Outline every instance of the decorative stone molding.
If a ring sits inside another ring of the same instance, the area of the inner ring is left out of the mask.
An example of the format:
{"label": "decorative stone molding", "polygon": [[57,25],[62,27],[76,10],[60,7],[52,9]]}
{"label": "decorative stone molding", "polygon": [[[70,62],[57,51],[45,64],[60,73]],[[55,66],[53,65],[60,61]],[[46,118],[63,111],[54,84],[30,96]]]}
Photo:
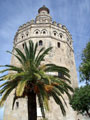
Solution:
{"label": "decorative stone molding", "polygon": [[53,21],[52,24],[56,26],[57,26],[57,25],[56,21]]}

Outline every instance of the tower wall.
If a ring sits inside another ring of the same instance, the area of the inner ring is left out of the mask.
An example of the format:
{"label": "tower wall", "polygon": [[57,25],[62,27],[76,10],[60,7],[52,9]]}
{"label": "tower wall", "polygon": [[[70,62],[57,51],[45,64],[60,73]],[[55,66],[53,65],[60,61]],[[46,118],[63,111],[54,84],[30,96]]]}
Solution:
{"label": "tower wall", "polygon": [[[51,52],[49,54],[45,59],[45,63],[54,63],[54,64],[66,67],[70,70],[71,80],[71,86],[74,88],[78,87],[76,69],[75,64],[74,53],[72,43],[72,38],[69,32],[66,27],[56,23],[55,20],[53,23],[51,17],[49,14],[48,10],[46,8],[45,10],[41,9],[35,20],[36,21],[32,20],[21,26],[19,28],[15,36],[14,43],[14,47],[16,47],[22,50],[23,52],[23,43],[26,42],[26,43],[30,40],[31,40],[35,43],[38,42],[38,50],[42,47],[43,47],[47,48],[52,46],[53,48]],[[23,99],[19,99],[16,101],[14,110],[12,110],[12,102],[14,94],[14,91],[13,91],[8,98],[6,102],[5,109],[4,120],[27,120],[27,98]],[[73,111],[68,102],[68,99],[65,95],[65,100],[67,101],[68,107],[66,110],[67,114],[66,117],[63,117],[60,110],[59,106],[57,106],[57,105],[52,98],[51,98],[49,102],[50,104],[50,112],[46,113],[48,120],[76,120],[76,112]],[[12,56],[11,63],[13,65],[15,65],[19,66],[19,64],[17,60],[14,56]],[[39,45],[39,41],[42,40],[43,44],[44,45]],[[38,119],[42,118],[39,115]],[[13,51],[14,53],[14,50]]]}

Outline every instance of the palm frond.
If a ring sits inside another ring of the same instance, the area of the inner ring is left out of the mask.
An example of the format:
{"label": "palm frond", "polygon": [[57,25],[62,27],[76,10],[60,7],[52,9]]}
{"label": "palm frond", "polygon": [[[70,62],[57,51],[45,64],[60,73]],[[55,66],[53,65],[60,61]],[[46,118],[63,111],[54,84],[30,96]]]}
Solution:
{"label": "palm frond", "polygon": [[21,58],[24,63],[26,60],[26,58],[24,54],[20,49],[16,48],[14,48],[16,52],[19,57],[20,58]]}
{"label": "palm frond", "polygon": [[6,85],[1,89],[0,90],[0,95],[1,95],[8,89],[8,85]]}
{"label": "palm frond", "polygon": [[23,59],[22,61],[21,57],[18,56],[12,52],[8,51],[6,51],[16,57],[18,61],[22,64],[23,64]]}
{"label": "palm frond", "polygon": [[36,54],[38,46],[38,41],[35,45],[34,52],[34,56],[36,56]]}
{"label": "palm frond", "polygon": [[35,61],[36,63],[38,59],[41,54],[45,49],[43,46],[39,51],[35,59]]}
{"label": "palm frond", "polygon": [[30,39],[29,44],[29,56],[30,60],[34,60],[34,44]]}
{"label": "palm frond", "polygon": [[26,42],[24,44],[24,48],[26,59],[29,59],[30,58],[29,53],[29,52]]}
{"label": "palm frond", "polygon": [[13,110],[14,109],[14,105],[17,98],[16,96],[16,92],[15,92],[13,100],[12,109]]}
{"label": "palm frond", "polygon": [[44,119],[45,117],[45,113],[43,101],[41,94],[36,95],[38,96],[38,102],[41,110],[42,116]]}
{"label": "palm frond", "polygon": [[[16,98],[19,97],[24,96],[24,94],[28,96],[30,94],[26,94],[32,91],[32,93],[35,93],[38,97],[39,104],[41,109],[41,112],[44,119],[45,117],[45,110],[49,110],[48,98],[52,96],[56,103],[59,105],[63,115],[67,114],[66,113],[63,103],[66,105],[68,105],[67,104],[64,98],[64,94],[66,94],[70,100],[71,94],[70,96],[70,92],[73,92],[73,90],[71,86],[70,85],[71,81],[70,80],[69,70],[67,68],[55,65],[56,64],[42,64],[42,61],[44,61],[46,56],[46,54],[47,56],[52,48],[52,47],[46,49],[43,47],[38,51],[37,52],[38,43],[37,43],[34,45],[33,41],[30,40],[29,43],[29,47],[25,42],[24,45],[24,52],[23,52],[18,48],[14,48],[15,53],[13,52],[11,52],[7,51],[11,54],[15,57],[16,57],[19,62],[21,67],[19,67],[12,65],[8,65],[0,66],[1,67],[5,67],[5,69],[1,70],[0,73],[2,73],[6,72],[6,73],[6,74],[1,76],[0,79],[0,81],[2,81],[6,80],[5,83],[1,84],[0,87],[0,96],[1,94],[3,95],[0,101],[0,106],[2,106],[9,95],[12,91],[13,90],[15,90],[15,95],[13,101],[12,109],[13,109]],[[63,76],[63,78],[62,78],[56,74],[61,73]],[[56,73],[55,75],[51,74],[53,75],[48,74],[48,72],[55,73]],[[7,72],[8,72],[10,73],[7,74]]]}
{"label": "palm frond", "polygon": [[41,61],[43,61],[45,57],[50,51],[52,48],[53,47],[51,47],[47,48],[38,58],[36,62],[38,67],[40,65]]}
{"label": "palm frond", "polygon": [[0,100],[0,106],[1,108],[4,104],[7,98],[12,91],[13,89],[12,85],[10,88],[9,86],[8,90],[7,88],[1,99]]}
{"label": "palm frond", "polygon": [[51,94],[55,101],[60,107],[61,111],[63,115],[66,115],[66,112],[62,102],[58,96],[54,91],[51,91]]}
{"label": "palm frond", "polygon": [[13,71],[21,72],[22,70],[22,68],[12,65],[4,65],[0,66],[1,67],[7,67],[7,68],[12,70]]}
{"label": "palm frond", "polygon": [[8,84],[9,82],[8,81],[0,85],[0,88]]}
{"label": "palm frond", "polygon": [[61,91],[59,90],[55,87],[54,86],[53,91],[55,91],[55,92],[59,97],[60,95],[59,100],[60,98],[61,97],[64,102],[64,103],[67,107],[67,104],[63,96],[62,95]]}
{"label": "palm frond", "polygon": [[21,80],[18,84],[17,88],[16,89],[16,96],[22,96],[27,82],[26,80]]}
{"label": "palm frond", "polygon": [[68,72],[70,71],[65,67],[59,66],[58,66],[54,64],[46,64],[46,66],[50,67],[54,67],[55,68],[56,67],[60,69],[62,69]]}
{"label": "palm frond", "polygon": [[45,71],[48,72],[59,72],[64,75],[68,77],[69,78],[70,78],[69,71],[67,68],[55,65],[56,64],[48,64],[46,65],[47,67]]}
{"label": "palm frond", "polygon": [[45,88],[44,85],[39,84],[38,86],[39,88],[40,94],[41,94],[44,105],[44,108],[46,108],[46,110],[49,110],[48,101],[47,103],[48,97],[48,95],[46,91],[45,92]]}
{"label": "palm frond", "polygon": [[49,100],[47,99],[50,99],[46,96],[48,95],[44,96],[44,104],[45,110],[49,111],[49,102],[48,104]]}

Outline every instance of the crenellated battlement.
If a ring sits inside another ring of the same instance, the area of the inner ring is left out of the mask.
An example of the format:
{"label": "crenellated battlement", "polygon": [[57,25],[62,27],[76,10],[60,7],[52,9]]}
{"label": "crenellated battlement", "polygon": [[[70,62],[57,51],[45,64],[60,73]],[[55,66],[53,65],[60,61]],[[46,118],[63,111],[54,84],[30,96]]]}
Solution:
{"label": "crenellated battlement", "polygon": [[20,26],[18,30],[20,30],[28,26],[30,26],[30,25],[35,23],[35,21],[33,20],[30,21]]}
{"label": "crenellated battlement", "polygon": [[[15,36],[14,39],[14,44],[21,41],[28,39],[30,37],[32,38],[34,36],[40,37],[38,36],[47,37],[53,37],[57,39],[58,40],[62,41],[63,42],[67,42],[71,48],[72,46],[72,37],[70,33],[66,27],[66,26],[56,22],[57,21],[52,21],[52,23],[44,24],[46,23],[38,23],[34,20],[32,20],[28,22],[19,27],[18,31],[17,31]],[[45,28],[47,29],[44,29],[45,33],[46,34],[42,34],[43,28]],[[33,29],[33,33],[32,31],[31,29]],[[64,37],[67,36],[66,38]],[[51,29],[52,27],[52,31]],[[38,33],[40,34],[37,34]]]}

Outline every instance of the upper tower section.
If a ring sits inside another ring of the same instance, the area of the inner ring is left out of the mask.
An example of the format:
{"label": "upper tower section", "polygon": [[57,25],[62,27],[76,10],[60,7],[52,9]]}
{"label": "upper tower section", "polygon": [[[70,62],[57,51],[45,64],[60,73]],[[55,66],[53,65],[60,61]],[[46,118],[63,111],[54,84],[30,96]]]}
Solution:
{"label": "upper tower section", "polygon": [[50,13],[50,11],[44,4],[43,7],[39,8],[38,12],[38,16],[37,14],[35,21],[37,23],[52,23],[52,19],[49,13]]}
{"label": "upper tower section", "polygon": [[[70,48],[71,49],[73,50],[72,41],[72,37],[70,33],[66,27],[66,26],[56,22],[57,21],[52,21],[52,19],[49,13],[50,13],[50,11],[46,6],[42,6],[42,7],[38,9],[38,14],[35,19],[36,20],[31,20],[28,22],[20,26],[14,38],[14,44],[15,46],[19,44],[20,42],[20,44],[29,40],[37,39],[39,42],[39,40],[43,40],[45,43],[47,38],[48,39],[53,39],[51,40],[52,42],[52,44],[54,40],[60,42],[59,44],[63,43],[67,44]],[[46,42],[48,43],[49,44],[45,46],[47,46],[51,44],[51,43]],[[55,46],[57,46],[56,44]]]}

